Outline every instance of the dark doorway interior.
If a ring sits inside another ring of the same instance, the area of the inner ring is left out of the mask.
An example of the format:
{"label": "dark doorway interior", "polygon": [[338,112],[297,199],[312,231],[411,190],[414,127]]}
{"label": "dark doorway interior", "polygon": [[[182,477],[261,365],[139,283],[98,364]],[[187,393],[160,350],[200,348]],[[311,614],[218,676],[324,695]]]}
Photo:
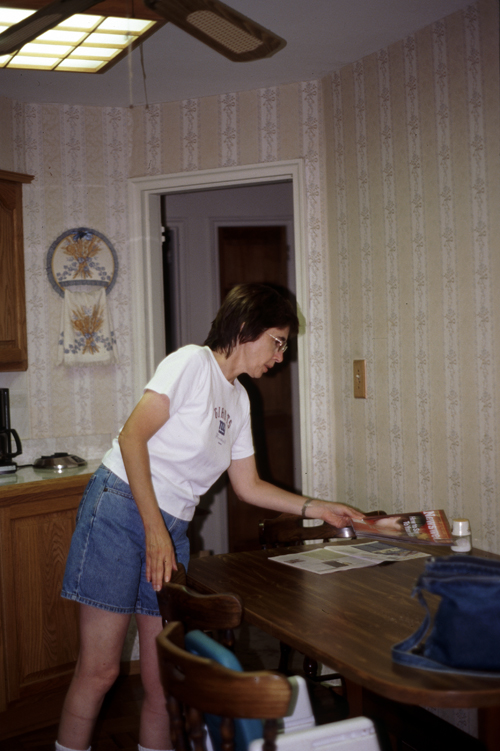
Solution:
{"label": "dark doorway interior", "polygon": [[[252,379],[245,375],[239,378],[250,396],[252,415],[252,429],[258,469],[262,478],[289,488],[293,485],[293,434],[290,362],[286,360],[259,379]],[[285,289],[287,281],[287,249],[286,226],[249,226],[245,227],[219,227],[219,260],[221,300],[235,284],[250,282],[266,282]],[[228,532],[230,553],[258,547],[257,531],[259,519],[277,516],[274,512],[240,502],[229,484],[228,489]]]}

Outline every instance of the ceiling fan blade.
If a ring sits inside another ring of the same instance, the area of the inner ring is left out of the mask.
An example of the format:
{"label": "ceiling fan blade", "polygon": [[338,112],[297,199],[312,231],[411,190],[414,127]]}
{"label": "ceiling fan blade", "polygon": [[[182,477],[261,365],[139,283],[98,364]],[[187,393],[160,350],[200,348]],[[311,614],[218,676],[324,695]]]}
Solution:
{"label": "ceiling fan blade", "polygon": [[234,62],[243,62],[261,59],[273,55],[286,45],[286,41],[267,29],[226,5],[219,0],[144,0],[145,4],[158,14]]}
{"label": "ceiling fan blade", "polygon": [[83,12],[102,1],[100,0],[56,0],[22,21],[11,26],[0,35],[0,55],[7,55],[15,52],[41,34],[57,25],[74,14]]}

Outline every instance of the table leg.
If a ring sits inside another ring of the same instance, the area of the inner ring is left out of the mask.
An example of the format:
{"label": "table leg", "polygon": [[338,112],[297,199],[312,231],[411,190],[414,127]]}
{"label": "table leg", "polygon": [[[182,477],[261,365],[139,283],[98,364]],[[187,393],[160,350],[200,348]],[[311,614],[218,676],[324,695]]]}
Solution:
{"label": "table leg", "polygon": [[346,697],[348,702],[349,710],[348,718],[363,716],[363,688],[357,684],[348,679],[345,679]]}
{"label": "table leg", "polygon": [[478,734],[479,738],[484,744],[488,751],[498,751],[500,748],[500,707],[485,707],[478,709]]}

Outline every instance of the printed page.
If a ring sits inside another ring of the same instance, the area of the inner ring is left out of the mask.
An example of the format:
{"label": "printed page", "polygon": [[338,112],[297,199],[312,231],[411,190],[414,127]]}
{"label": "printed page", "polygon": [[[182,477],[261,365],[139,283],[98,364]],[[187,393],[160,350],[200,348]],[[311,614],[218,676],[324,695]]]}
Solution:
{"label": "printed page", "polygon": [[409,560],[422,557],[427,557],[431,554],[406,549],[381,541],[376,541],[349,546],[344,546],[343,551],[348,547],[349,554],[355,557],[366,558],[377,562],[392,561]]}
{"label": "printed page", "polygon": [[399,561],[428,556],[429,554],[405,549],[388,543],[380,542],[370,542],[357,545],[329,546],[304,552],[287,554],[270,558],[270,560],[319,574],[324,574],[376,565],[386,561]]}
{"label": "printed page", "polygon": [[319,574],[325,574],[337,571],[376,565],[380,562],[380,558],[376,556],[354,556],[343,552],[344,548],[339,548],[327,547],[301,553],[296,553],[283,555],[270,558],[270,560],[313,572]]}

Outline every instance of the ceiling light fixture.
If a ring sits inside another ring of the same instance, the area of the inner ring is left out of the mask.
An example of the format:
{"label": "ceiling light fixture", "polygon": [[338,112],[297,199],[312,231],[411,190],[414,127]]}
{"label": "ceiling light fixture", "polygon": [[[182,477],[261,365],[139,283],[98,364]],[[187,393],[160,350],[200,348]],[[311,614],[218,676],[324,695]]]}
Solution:
{"label": "ceiling light fixture", "polygon": [[[107,17],[100,15],[77,13],[68,18],[64,18],[57,24],[36,24],[40,31],[27,42],[16,52],[0,56],[0,68],[50,70],[65,72],[103,73],[117,63],[126,53],[128,49],[136,46],[165,23],[163,19],[159,20],[132,18]],[[17,25],[20,29],[20,21],[28,21],[34,10],[15,8],[0,8],[0,33],[8,30],[10,26]],[[52,18],[53,14],[42,16],[42,20]],[[9,44],[14,44],[14,36],[9,38]],[[145,15],[153,15],[146,10]]]}
{"label": "ceiling light fixture", "polygon": [[234,62],[247,62],[272,56],[286,46],[286,41],[259,24],[218,0],[144,0],[145,4],[158,14],[218,52]]}
{"label": "ceiling light fixture", "polygon": [[[284,39],[219,0],[144,0],[145,8],[141,11],[134,8],[135,0],[127,0],[126,7],[130,4],[132,17],[160,19],[160,24],[168,20],[233,62],[248,62],[270,57],[287,45]],[[37,7],[36,12],[9,25],[0,26],[0,59],[5,67],[15,66],[7,56],[21,52],[27,43],[40,41],[39,36],[61,26],[64,21],[97,6],[102,15],[116,15],[116,7],[120,8],[122,0],[117,4],[112,0],[54,0],[44,5],[44,0],[16,0],[21,7]],[[108,13],[103,9],[110,6],[114,9]],[[100,67],[100,72],[108,68]],[[61,69],[58,64],[55,69]]]}

